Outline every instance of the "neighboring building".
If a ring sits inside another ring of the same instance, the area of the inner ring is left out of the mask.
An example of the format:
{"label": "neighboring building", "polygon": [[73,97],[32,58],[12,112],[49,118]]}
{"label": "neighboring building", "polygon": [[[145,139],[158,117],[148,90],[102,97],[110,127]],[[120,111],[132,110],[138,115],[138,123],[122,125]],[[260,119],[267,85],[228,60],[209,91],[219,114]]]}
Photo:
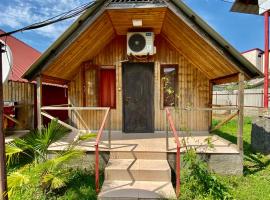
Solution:
{"label": "neighboring building", "polygon": [[[33,129],[36,124],[36,99],[35,90],[36,86],[35,82],[29,82],[25,79],[22,78],[22,76],[36,60],[40,57],[41,53],[36,50],[22,41],[12,36],[0,38],[3,42],[4,40],[10,48],[12,52],[13,60],[13,66],[10,73],[9,77],[7,81],[3,86],[4,101],[5,107],[4,109],[6,116],[4,119],[5,128],[10,129]],[[43,87],[44,91],[48,93],[55,93],[60,94],[57,99],[50,97],[50,101],[45,95],[42,101],[45,103],[49,101],[59,103],[59,98],[61,104],[67,103],[67,93],[65,87],[58,85],[48,84],[44,84]],[[62,120],[67,118],[67,114],[64,116],[60,116]],[[4,31],[0,30],[0,34],[4,33]],[[7,120],[7,114],[10,117]]]}
{"label": "neighboring building", "polygon": [[241,53],[244,57],[248,60],[257,68],[261,71],[264,72],[264,51],[258,48],[253,48],[255,49],[248,50]]}
{"label": "neighboring building", "polygon": [[[248,60],[258,69],[263,73],[264,73],[264,59],[265,55],[264,51],[258,48],[256,48],[254,49],[248,50],[244,52],[242,52],[242,55]],[[248,88],[251,89],[263,89],[264,82],[264,78],[260,78],[258,79],[254,79],[248,82]],[[270,68],[269,69],[270,71]]]}
{"label": "neighboring building", "polygon": [[[10,110],[6,114],[18,121],[20,124],[13,123],[13,122],[5,117],[5,127],[11,129],[11,128],[22,129],[30,129],[34,128],[34,101],[35,97],[34,93],[35,89],[33,84],[29,82],[25,79],[21,78],[24,72],[40,57],[41,53],[36,50],[25,43],[12,36],[9,36],[5,38],[1,38],[1,40],[5,41],[10,48],[12,52],[13,60],[13,65],[7,82],[4,84],[3,89],[5,107],[5,111]],[[0,34],[5,32],[0,30]]]}

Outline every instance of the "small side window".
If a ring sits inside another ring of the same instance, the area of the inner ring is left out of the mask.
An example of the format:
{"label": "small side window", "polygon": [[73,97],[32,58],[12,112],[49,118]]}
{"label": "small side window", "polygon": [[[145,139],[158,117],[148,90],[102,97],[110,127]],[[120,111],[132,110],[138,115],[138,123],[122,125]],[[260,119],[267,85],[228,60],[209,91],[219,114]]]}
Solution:
{"label": "small side window", "polygon": [[165,107],[176,106],[176,102],[177,102],[176,98],[177,90],[177,82],[178,82],[177,78],[178,70],[178,66],[176,65],[162,65],[161,68],[161,91],[163,92],[161,92],[163,100],[163,107]]}

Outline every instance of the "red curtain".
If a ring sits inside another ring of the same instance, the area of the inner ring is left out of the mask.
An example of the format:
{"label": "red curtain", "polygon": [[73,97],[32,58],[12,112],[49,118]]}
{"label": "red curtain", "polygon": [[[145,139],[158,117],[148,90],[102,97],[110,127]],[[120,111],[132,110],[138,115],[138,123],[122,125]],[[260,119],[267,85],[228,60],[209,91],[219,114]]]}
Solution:
{"label": "red curtain", "polygon": [[108,107],[115,108],[116,106],[116,76],[115,69],[101,69],[100,72],[100,106],[103,107]]}

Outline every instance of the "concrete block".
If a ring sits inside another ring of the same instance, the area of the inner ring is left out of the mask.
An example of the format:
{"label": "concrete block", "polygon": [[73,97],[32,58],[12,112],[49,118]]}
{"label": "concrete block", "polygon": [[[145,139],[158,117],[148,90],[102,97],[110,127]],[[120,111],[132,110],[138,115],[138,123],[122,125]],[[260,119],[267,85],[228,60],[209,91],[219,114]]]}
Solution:
{"label": "concrete block", "polygon": [[[213,154],[201,153],[197,155],[199,156],[199,158],[208,164],[209,169],[218,174],[223,175],[241,175],[243,172],[243,167],[242,160],[240,154]],[[176,158],[176,154],[168,154],[168,161],[171,168],[175,171],[176,161],[175,163]],[[184,164],[183,158],[184,154],[184,153],[182,153],[181,156],[181,165],[183,168]]]}
{"label": "concrete block", "polygon": [[207,161],[209,169],[218,174],[225,175],[242,175],[243,173],[243,166],[242,157],[239,155],[241,154],[212,154],[209,156],[209,160]]}
{"label": "concrete block", "polygon": [[264,154],[270,154],[270,119],[266,117],[258,117],[254,119],[252,124],[251,141],[251,145],[254,150],[258,152],[260,152]]}

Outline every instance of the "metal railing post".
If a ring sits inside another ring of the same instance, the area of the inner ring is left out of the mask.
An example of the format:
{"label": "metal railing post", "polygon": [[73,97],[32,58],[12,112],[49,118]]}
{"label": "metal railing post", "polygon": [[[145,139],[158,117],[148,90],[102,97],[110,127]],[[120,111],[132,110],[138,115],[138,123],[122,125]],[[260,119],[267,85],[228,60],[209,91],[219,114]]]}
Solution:
{"label": "metal railing post", "polygon": [[169,148],[169,143],[168,139],[169,141],[169,135],[168,137],[169,132],[168,134],[169,130],[167,129],[169,129],[168,124],[167,115],[165,110],[165,115],[166,129],[166,149],[168,152]]}
{"label": "metal railing post", "polygon": [[176,175],[176,194],[178,198],[180,194],[180,162],[180,155],[181,157],[180,150],[181,144],[179,140],[179,136],[178,135],[174,124],[172,118],[171,114],[168,108],[165,109],[169,125],[175,140],[176,146],[177,144],[176,150],[177,148],[176,157],[176,169],[175,167]]}
{"label": "metal railing post", "polygon": [[96,191],[98,194],[99,190],[99,145],[97,144],[95,144],[95,162],[96,160],[95,169],[95,181]]}
{"label": "metal railing post", "polygon": [[109,126],[108,139],[109,145],[109,149],[111,149],[111,109],[109,112],[109,118],[108,123],[109,121]]}
{"label": "metal railing post", "polygon": [[180,148],[181,147],[177,146],[177,152],[176,157],[177,155],[176,162],[176,194],[178,198],[180,194],[180,160],[181,162],[180,157]]}

